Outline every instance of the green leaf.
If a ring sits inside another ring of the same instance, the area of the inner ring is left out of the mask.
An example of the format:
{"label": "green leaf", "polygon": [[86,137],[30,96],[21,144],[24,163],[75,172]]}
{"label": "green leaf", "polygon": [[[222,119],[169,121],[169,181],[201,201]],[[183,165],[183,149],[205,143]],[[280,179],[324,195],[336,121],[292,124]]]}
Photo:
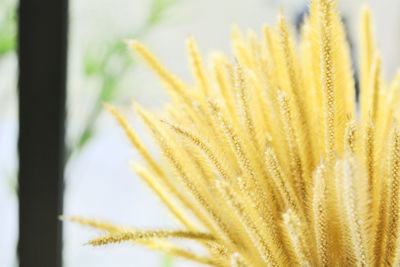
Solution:
{"label": "green leaf", "polygon": [[92,53],[88,52],[89,53],[85,53],[83,62],[85,75],[88,76],[92,76],[98,74],[99,74],[101,68],[101,64],[98,58],[93,55]]}
{"label": "green leaf", "polygon": [[12,51],[15,51],[15,36],[9,35],[2,35],[4,36],[0,37],[0,56],[4,55]]}
{"label": "green leaf", "polygon": [[83,148],[93,136],[93,130],[87,127],[80,137],[80,139],[78,141],[76,149],[79,150]]}
{"label": "green leaf", "polygon": [[163,260],[163,265],[161,266],[166,267],[171,267],[173,266],[173,262],[172,258],[167,255],[164,255]]}
{"label": "green leaf", "polygon": [[16,10],[15,6],[7,2],[4,4],[5,8],[0,10],[4,12],[3,15],[0,15],[1,20],[0,21],[0,56],[4,55],[8,53],[16,50],[16,33],[17,29],[16,24]]}

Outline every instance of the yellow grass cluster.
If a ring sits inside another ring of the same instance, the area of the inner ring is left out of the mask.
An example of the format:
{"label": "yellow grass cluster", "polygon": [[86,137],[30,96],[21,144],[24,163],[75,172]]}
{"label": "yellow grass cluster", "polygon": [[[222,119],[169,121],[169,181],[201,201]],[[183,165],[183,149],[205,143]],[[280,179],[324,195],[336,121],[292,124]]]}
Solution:
{"label": "yellow grass cluster", "polygon": [[[380,56],[376,47],[370,12],[365,8],[361,14],[360,101],[355,101],[355,86],[348,42],[334,0],[315,0],[310,3],[310,12],[301,28],[300,42],[296,45],[295,38],[281,14],[275,27],[264,26],[261,37],[250,31],[246,37],[235,27],[232,32],[233,60],[220,53],[213,54],[208,68],[193,38],[187,39],[187,49],[190,66],[195,82],[188,85],[163,67],[145,46],[135,41],[129,42],[129,47],[136,51],[159,77],[172,101],[160,114],[155,114],[136,104],[134,108],[149,130],[161,152],[162,161],[155,161],[122,114],[113,106],[106,106],[123,127],[132,144],[139,152],[145,164],[132,164],[133,169],[150,186],[181,224],[181,230],[141,231],[79,218],[73,220],[105,230],[109,234],[88,242],[94,246],[124,241],[132,241],[173,255],[216,266],[368,266],[399,265],[400,209],[400,129],[396,122],[400,115],[399,89],[400,74],[388,84],[382,77]],[[195,240],[209,252],[200,255],[174,243],[175,238]]]}

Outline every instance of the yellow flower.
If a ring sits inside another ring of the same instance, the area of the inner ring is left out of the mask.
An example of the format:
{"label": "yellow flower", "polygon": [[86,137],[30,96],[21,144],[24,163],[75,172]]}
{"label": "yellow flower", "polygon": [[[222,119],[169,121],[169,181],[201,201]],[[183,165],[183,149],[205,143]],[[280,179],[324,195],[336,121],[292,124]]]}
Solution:
{"label": "yellow flower", "polygon": [[[281,14],[275,28],[265,26],[259,38],[251,31],[247,38],[235,26],[232,32],[232,45],[235,59],[233,63],[224,55],[216,52],[212,57],[211,68],[206,68],[194,38],[188,38],[187,47],[190,66],[195,83],[189,85],[164,68],[145,46],[136,41],[128,42],[130,48],[137,52],[158,76],[171,98],[171,102],[161,114],[154,114],[134,103],[135,111],[147,126],[161,152],[163,161],[159,162],[152,157],[122,114],[114,107],[105,105],[125,130],[132,144],[143,157],[145,165],[133,164],[133,169],[151,187],[181,224],[181,230],[159,230],[143,231],[77,218],[72,220],[105,230],[109,234],[88,242],[93,245],[102,245],[115,242],[130,241],[177,256],[216,266],[364,266],[399,265],[400,209],[400,129],[396,123],[400,115],[399,89],[400,74],[387,84],[382,78],[380,57],[374,42],[370,11],[364,8],[361,18],[361,92],[358,106],[355,99],[355,88],[349,48],[341,20],[333,0],[313,0],[310,5],[310,14],[302,25],[300,42],[297,46],[290,30]],[[174,244],[174,238],[194,240],[207,249],[208,255],[198,255]]]}

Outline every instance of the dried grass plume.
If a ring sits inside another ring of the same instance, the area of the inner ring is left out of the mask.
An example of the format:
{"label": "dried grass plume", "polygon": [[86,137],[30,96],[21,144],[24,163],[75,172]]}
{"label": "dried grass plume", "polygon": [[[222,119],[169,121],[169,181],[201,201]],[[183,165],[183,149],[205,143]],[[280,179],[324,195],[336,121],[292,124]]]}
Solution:
{"label": "dried grass plume", "polygon": [[[105,105],[124,129],[132,144],[142,156],[144,164],[132,164],[132,168],[154,191],[181,225],[180,230],[136,230],[79,218],[71,218],[81,223],[105,230],[108,234],[88,242],[93,245],[103,245],[116,242],[131,241],[172,255],[215,266],[400,266],[400,129],[396,122],[400,115],[399,87],[400,74],[388,83],[383,79],[381,61],[375,41],[370,11],[364,7],[361,16],[360,93],[359,102],[355,98],[355,86],[348,42],[335,2],[330,0],[315,0],[310,3],[310,11],[302,26],[300,42],[296,44],[292,32],[281,13],[275,27],[264,26],[259,37],[251,30],[246,37],[236,26],[232,32],[232,44],[235,61],[223,54],[215,52],[207,66],[194,39],[190,37],[187,41],[189,63],[194,79],[194,84],[187,84],[166,69],[147,47],[136,41],[128,42],[129,47],[137,53],[158,76],[171,100],[162,113],[155,114],[134,103],[134,109],[147,127],[162,155],[162,161],[155,160],[123,115],[115,107]],[[175,238],[195,240],[209,252],[199,255],[174,242]]]}

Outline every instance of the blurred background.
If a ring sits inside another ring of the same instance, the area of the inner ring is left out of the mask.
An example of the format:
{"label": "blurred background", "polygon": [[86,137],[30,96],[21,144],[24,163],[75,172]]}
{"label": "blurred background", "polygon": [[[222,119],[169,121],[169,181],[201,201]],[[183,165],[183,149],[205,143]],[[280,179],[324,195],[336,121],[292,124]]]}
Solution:
{"label": "blurred background", "polygon": [[[110,102],[123,109],[135,127],[141,129],[143,139],[149,146],[151,142],[130,109],[130,99],[134,99],[146,107],[156,109],[162,107],[168,100],[157,81],[145,66],[139,66],[136,59],[123,43],[124,39],[137,39],[149,46],[161,59],[167,67],[187,81],[191,81],[185,56],[185,39],[189,34],[195,37],[204,55],[214,50],[221,50],[230,53],[229,39],[231,26],[235,22],[244,32],[249,28],[259,30],[264,23],[273,24],[281,6],[288,18],[295,24],[306,9],[308,1],[290,0],[115,0],[69,0],[69,13],[66,150],[67,154],[65,172],[64,214],[103,219],[119,224],[148,228],[160,228],[175,227],[174,222],[165,209],[143,182],[130,171],[128,161],[138,159],[121,130],[112,118],[102,109],[101,102]],[[16,247],[18,236],[18,201],[17,188],[18,160],[17,156],[18,120],[17,76],[18,66],[16,49],[18,0],[0,0],[0,266],[9,267],[18,266]],[[98,267],[115,266],[121,267],[130,266],[196,266],[190,262],[169,258],[158,253],[128,244],[114,245],[102,248],[94,248],[83,245],[87,240],[98,235],[97,231],[66,222],[63,229],[63,262],[65,267],[94,266]],[[375,16],[377,40],[382,52],[387,78],[391,78],[400,64],[400,1],[384,0],[342,0],[340,6],[357,59],[357,31],[359,10],[363,3],[370,5]]]}

